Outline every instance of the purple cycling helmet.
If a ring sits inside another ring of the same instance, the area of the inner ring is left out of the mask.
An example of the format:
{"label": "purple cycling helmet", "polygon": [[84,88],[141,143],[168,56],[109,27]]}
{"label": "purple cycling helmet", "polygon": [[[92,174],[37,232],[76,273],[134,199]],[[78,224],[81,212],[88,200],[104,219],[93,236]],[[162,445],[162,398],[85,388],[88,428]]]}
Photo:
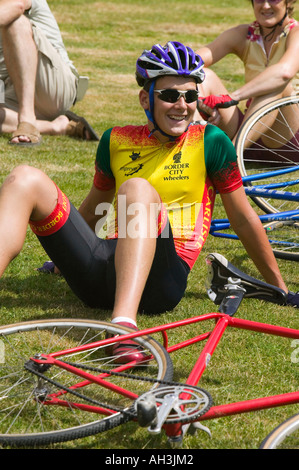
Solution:
{"label": "purple cycling helmet", "polygon": [[139,85],[143,86],[148,82],[156,79],[161,76],[170,75],[177,75],[185,77],[191,77],[195,79],[198,84],[204,82],[205,74],[203,70],[204,64],[200,56],[195,53],[191,48],[178,42],[169,41],[164,47],[158,44],[154,45],[151,50],[145,50],[138,59],[136,65],[136,79]]}

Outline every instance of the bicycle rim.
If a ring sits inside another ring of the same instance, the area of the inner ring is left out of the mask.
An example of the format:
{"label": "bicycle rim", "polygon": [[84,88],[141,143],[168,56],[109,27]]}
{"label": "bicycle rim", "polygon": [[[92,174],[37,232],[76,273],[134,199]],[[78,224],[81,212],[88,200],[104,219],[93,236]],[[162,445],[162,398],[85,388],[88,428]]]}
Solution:
{"label": "bicycle rim", "polygon": [[260,445],[260,449],[299,449],[299,414],[296,414],[282,423],[273,430],[264,440]]}
{"label": "bicycle rim", "polygon": [[279,220],[264,225],[264,228],[267,234],[273,251],[276,258],[289,260],[294,261],[299,261],[299,222],[293,222],[289,220]]}
{"label": "bicycle rim", "polygon": [[[77,439],[109,430],[133,418],[132,409],[133,401],[96,384],[89,383],[82,387],[83,379],[57,367],[51,367],[42,374],[55,383],[54,384],[31,373],[23,367],[27,361],[36,354],[47,354],[79,346],[104,339],[107,333],[114,336],[128,333],[133,330],[107,323],[88,320],[69,320],[32,321],[0,327],[1,362],[0,367],[0,445],[23,447],[37,446]],[[171,380],[173,371],[170,357],[163,347],[149,336],[134,339],[144,350],[152,358],[138,367],[125,370],[132,378],[127,378],[111,375],[107,380],[138,395],[160,385],[155,380]],[[107,354],[107,349],[102,346],[80,353],[66,354],[60,357],[61,360],[112,371],[116,367],[113,356]],[[82,404],[94,406],[93,401],[106,405],[103,414],[79,409]],[[78,392],[86,398],[79,398],[57,386],[56,382],[67,388],[75,387]],[[63,399],[64,407],[46,403],[54,397]],[[153,380],[146,382],[140,379],[134,380],[134,376]],[[99,376],[100,372],[91,372]]]}
{"label": "bicycle rim", "polygon": [[[255,112],[241,127],[238,133],[236,144],[236,149],[241,175],[246,176],[288,168],[295,165],[299,167],[299,140],[297,132],[299,128],[299,96],[291,96],[271,102]],[[299,201],[288,201],[276,200],[264,197],[252,197],[252,200],[264,211],[268,213],[273,213],[288,210],[297,210],[299,206]],[[247,186],[254,186],[275,183],[284,183],[284,191],[299,192],[299,172],[276,176],[250,183],[246,183]],[[268,118],[272,116],[276,116],[276,127],[273,131],[269,126]]]}

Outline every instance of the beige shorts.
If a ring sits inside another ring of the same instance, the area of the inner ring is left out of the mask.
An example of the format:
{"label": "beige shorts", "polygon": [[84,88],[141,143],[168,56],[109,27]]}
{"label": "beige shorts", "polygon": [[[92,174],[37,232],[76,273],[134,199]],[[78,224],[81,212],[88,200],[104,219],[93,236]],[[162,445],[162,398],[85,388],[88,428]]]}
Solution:
{"label": "beige shorts", "polygon": [[[74,104],[76,97],[78,78],[68,65],[62,59],[59,54],[42,32],[32,21],[31,21],[34,40],[38,51],[38,63],[36,81],[35,104],[35,109],[37,118],[51,120],[62,114]],[[9,76],[5,80],[5,106],[18,112],[18,103],[13,84]]]}

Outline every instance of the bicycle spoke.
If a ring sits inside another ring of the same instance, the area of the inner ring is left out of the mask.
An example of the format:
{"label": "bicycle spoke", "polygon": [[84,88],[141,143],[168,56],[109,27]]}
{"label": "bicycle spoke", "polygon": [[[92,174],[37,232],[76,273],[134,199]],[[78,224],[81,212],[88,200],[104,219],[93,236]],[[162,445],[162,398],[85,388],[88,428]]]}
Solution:
{"label": "bicycle spoke", "polygon": [[[239,131],[236,143],[236,150],[238,155],[240,168],[242,176],[247,176],[255,174],[269,172],[289,167],[295,165],[299,167],[299,96],[294,96],[274,101],[263,107],[251,116],[244,124]],[[299,199],[295,202],[276,200],[265,197],[252,197],[255,203],[266,212],[279,212],[287,210],[299,209]],[[282,182],[287,190],[289,181],[290,191],[299,193],[298,175],[296,178],[296,173],[290,173],[289,175],[285,175],[269,177],[256,183],[255,182],[247,183],[253,185],[265,185],[271,182],[271,178],[274,183]]]}
{"label": "bicycle spoke", "polygon": [[[158,386],[159,380],[172,376],[172,369],[167,354],[160,345],[152,340],[136,339],[144,349],[150,360],[139,368],[126,370],[129,366],[120,366],[114,363],[114,356],[108,355],[106,348],[100,345],[84,350],[75,350],[104,339],[107,333],[121,335],[124,330],[107,323],[77,320],[50,320],[46,321],[22,323],[16,326],[0,327],[0,337],[5,345],[5,361],[0,366],[0,443],[8,443],[12,445],[25,445],[32,442],[41,443],[73,439],[103,431],[120,424],[134,416],[127,411],[132,405],[132,398],[145,390]],[[34,359],[53,352],[60,357],[58,361],[75,362],[79,374],[75,376],[71,369],[43,364],[39,366]],[[87,380],[80,376],[85,370],[89,371],[86,377],[98,377],[106,383],[105,388],[91,380]],[[122,375],[112,374],[118,370],[124,370]],[[69,350],[68,354],[63,354],[63,350]],[[108,371],[103,375],[100,369]],[[144,382],[143,377],[152,380]]]}

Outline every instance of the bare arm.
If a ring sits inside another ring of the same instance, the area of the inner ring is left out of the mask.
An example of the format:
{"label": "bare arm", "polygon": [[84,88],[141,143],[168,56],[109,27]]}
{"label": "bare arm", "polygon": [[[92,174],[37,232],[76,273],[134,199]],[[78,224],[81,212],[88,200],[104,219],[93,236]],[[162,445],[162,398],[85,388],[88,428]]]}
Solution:
{"label": "bare arm", "polygon": [[246,42],[246,38],[248,27],[248,25],[240,25],[225,31],[217,37],[214,41],[207,45],[200,48],[197,52],[202,58],[204,62],[206,67],[208,67],[214,64],[229,54],[234,54],[241,57]]}
{"label": "bare arm", "polygon": [[265,68],[261,73],[252,80],[237,90],[230,94],[231,97],[239,101],[253,97],[263,96],[264,95],[273,93],[274,95],[282,92],[299,70],[299,27],[295,27],[289,34],[286,45],[286,50],[283,56],[278,63]]}
{"label": "bare arm", "polygon": [[232,227],[238,236],[247,252],[266,282],[282,289],[286,292],[289,292],[282,278],[275,258],[267,237],[258,216],[250,205],[244,191],[243,186],[234,192],[221,195],[222,201]]}
{"label": "bare arm", "polygon": [[82,216],[91,228],[94,231],[97,223],[101,218],[105,216],[105,210],[104,213],[100,210],[100,214],[96,216],[96,209],[99,204],[103,204],[103,209],[112,203],[115,193],[114,189],[107,191],[100,191],[93,185],[89,193],[85,199],[80,206],[79,211]]}
{"label": "bare arm", "polygon": [[[282,92],[299,70],[299,26],[292,29],[288,36],[286,44],[286,50],[283,56],[278,63],[265,68],[258,76],[238,89],[229,94],[234,100],[239,101],[246,100],[250,98],[273,94],[274,96]],[[248,25],[241,25],[226,31],[219,36],[211,43],[199,49],[197,52],[203,59],[207,67],[214,64],[224,57],[231,53],[236,55],[241,58],[245,47]]]}
{"label": "bare arm", "polygon": [[20,17],[24,12],[30,8],[32,3],[31,0],[0,0],[0,27],[7,26],[13,21]]}

